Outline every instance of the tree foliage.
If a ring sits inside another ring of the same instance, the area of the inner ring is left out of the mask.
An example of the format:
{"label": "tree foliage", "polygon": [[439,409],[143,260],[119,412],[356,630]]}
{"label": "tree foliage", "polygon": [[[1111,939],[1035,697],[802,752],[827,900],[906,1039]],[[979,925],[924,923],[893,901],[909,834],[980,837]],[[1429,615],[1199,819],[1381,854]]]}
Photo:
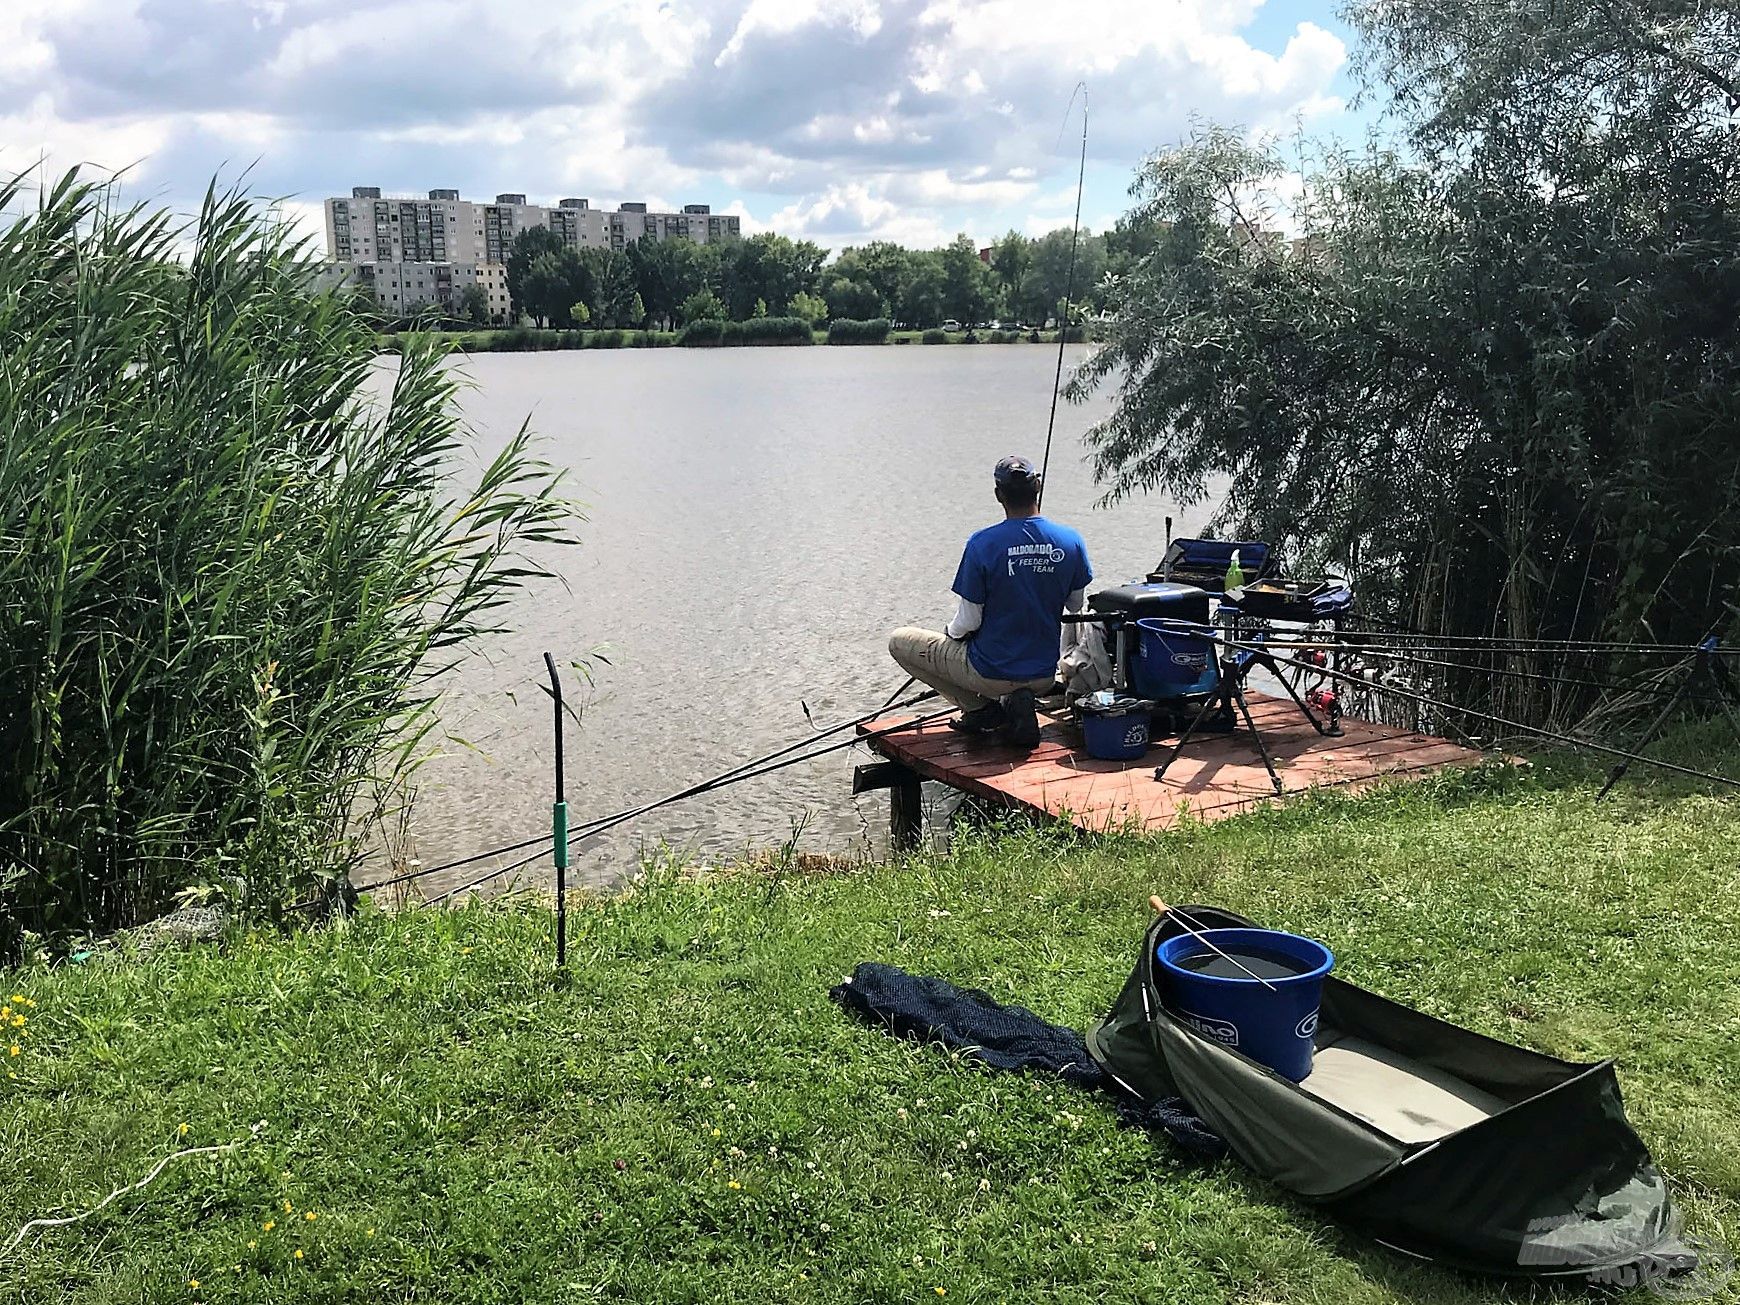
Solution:
{"label": "tree foliage", "polygon": [[460,316],[477,325],[486,325],[492,317],[487,294],[482,286],[474,282],[466,285],[460,293],[457,308]]}
{"label": "tree foliage", "polygon": [[702,288],[687,297],[680,307],[680,318],[685,325],[699,321],[725,321],[728,317],[725,306],[710,288]]}
{"label": "tree foliage", "polygon": [[508,294],[511,302],[517,311],[538,316],[526,307],[527,278],[534,263],[542,256],[560,254],[564,248],[562,240],[553,230],[543,226],[533,226],[519,232],[509,246],[505,269]]}
{"label": "tree foliage", "polygon": [[755,306],[758,301],[764,305],[761,315],[783,316],[796,295],[813,289],[827,253],[814,243],[763,233],[731,244],[731,254],[723,263],[720,292],[734,320],[744,320],[756,315]]}
{"label": "tree foliage", "polygon": [[813,327],[825,324],[829,316],[829,304],[819,296],[800,291],[797,295],[793,296],[789,306],[790,315],[808,322]]}
{"label": "tree foliage", "polygon": [[889,305],[871,284],[864,280],[837,274],[826,280],[821,294],[827,305],[829,317],[834,319],[871,320],[885,316],[889,310]]}
{"label": "tree foliage", "polygon": [[1352,6],[1368,89],[1406,130],[1406,150],[1331,151],[1309,164],[1294,212],[1301,234],[1291,245],[1271,235],[1275,215],[1261,201],[1297,163],[1212,127],[1147,163],[1117,244],[1128,259],[1109,288],[1117,322],[1076,386],[1118,385],[1116,410],[1091,435],[1097,470],[1112,497],[1155,488],[1192,500],[1225,490],[1219,525],[1289,543],[1301,557],[1355,564],[1366,595],[1428,628],[1550,637],[1640,636],[1690,642],[1730,614],[1740,519],[1740,141],[1734,118],[1740,30],[1734,11],[1675,0],[1596,0],[1584,5],[1364,0]]}
{"label": "tree foliage", "polygon": [[963,232],[941,251],[940,260],[943,282],[943,307],[945,314],[971,328],[989,318],[991,305],[989,267],[980,259],[977,244]]}

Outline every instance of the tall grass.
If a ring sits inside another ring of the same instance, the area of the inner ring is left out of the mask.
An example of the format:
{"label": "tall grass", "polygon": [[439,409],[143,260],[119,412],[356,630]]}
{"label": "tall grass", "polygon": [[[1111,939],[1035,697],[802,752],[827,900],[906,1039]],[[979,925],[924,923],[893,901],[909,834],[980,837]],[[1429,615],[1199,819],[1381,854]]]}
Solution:
{"label": "tall grass", "polygon": [[[312,292],[301,250],[241,194],[211,191],[193,222],[115,203],[113,192],[70,173],[0,231],[0,901],[0,959],[32,932],[53,935],[121,926],[164,909],[182,889],[201,885],[259,913],[344,878],[378,817],[395,809],[432,729],[441,676],[519,586],[546,574],[526,550],[567,539],[573,511],[522,429],[469,487],[452,479],[469,439],[453,402],[459,381],[430,337],[407,336],[388,394],[370,386],[377,334],[344,299]],[[28,178],[0,186],[0,211],[19,212]]]}

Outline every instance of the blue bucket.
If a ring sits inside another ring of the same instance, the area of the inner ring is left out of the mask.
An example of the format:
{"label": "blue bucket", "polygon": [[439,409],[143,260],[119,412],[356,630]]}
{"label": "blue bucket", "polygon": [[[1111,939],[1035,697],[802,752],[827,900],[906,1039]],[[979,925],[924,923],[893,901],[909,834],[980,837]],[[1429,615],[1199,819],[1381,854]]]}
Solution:
{"label": "blue bucket", "polygon": [[1214,689],[1218,678],[1214,641],[1204,633],[1192,633],[1175,622],[1154,618],[1136,620],[1136,646],[1128,671],[1130,687],[1145,697],[1164,700],[1209,693]]}
{"label": "blue bucket", "polygon": [[1089,755],[1096,759],[1116,761],[1138,760],[1146,754],[1151,741],[1152,703],[1124,697],[1107,706],[1097,705],[1090,699],[1083,700],[1080,705],[1084,745]]}
{"label": "blue bucket", "polygon": [[[1323,979],[1333,967],[1333,955],[1325,945],[1299,935],[1253,928],[1226,928],[1172,937],[1157,947],[1163,999],[1172,1013],[1204,1035],[1298,1082],[1310,1075]],[[1249,975],[1205,944],[1204,939],[1263,977],[1270,987]]]}

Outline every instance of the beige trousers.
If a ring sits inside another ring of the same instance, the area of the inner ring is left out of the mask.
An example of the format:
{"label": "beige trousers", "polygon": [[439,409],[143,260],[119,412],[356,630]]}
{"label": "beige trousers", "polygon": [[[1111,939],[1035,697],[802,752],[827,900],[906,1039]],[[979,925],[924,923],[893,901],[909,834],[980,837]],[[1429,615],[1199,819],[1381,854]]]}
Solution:
{"label": "beige trousers", "polygon": [[975,669],[967,656],[967,642],[950,639],[944,634],[913,627],[905,627],[893,632],[889,642],[889,651],[899,666],[916,679],[933,688],[966,711],[976,710],[1021,688],[1027,688],[1038,694],[1048,691],[1054,682],[1051,675],[1031,681],[1012,681],[987,678]]}

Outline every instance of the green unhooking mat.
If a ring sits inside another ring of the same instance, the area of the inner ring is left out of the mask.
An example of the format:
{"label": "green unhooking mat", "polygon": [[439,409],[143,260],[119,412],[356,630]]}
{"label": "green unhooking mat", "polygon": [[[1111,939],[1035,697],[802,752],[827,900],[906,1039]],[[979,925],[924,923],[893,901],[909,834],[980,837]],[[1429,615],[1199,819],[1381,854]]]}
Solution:
{"label": "green unhooking mat", "polygon": [[[1326,1213],[1396,1250],[1444,1265],[1481,1272],[1626,1285],[1689,1272],[1698,1258],[1679,1238],[1677,1213],[1651,1155],[1626,1118],[1612,1062],[1576,1064],[1488,1038],[1405,1007],[1333,977],[1325,979],[1312,1073],[1297,1084],[1206,1036],[1166,1011],[1161,999],[1155,950],[1163,940],[1190,931],[1169,911],[1149,927],[1140,956],[1110,1015],[1086,1033],[1090,1053],[1109,1077],[1142,1101],[1180,1098],[1255,1172],[1322,1207]],[[1212,907],[1184,907],[1197,928],[1246,927],[1252,922]]]}

